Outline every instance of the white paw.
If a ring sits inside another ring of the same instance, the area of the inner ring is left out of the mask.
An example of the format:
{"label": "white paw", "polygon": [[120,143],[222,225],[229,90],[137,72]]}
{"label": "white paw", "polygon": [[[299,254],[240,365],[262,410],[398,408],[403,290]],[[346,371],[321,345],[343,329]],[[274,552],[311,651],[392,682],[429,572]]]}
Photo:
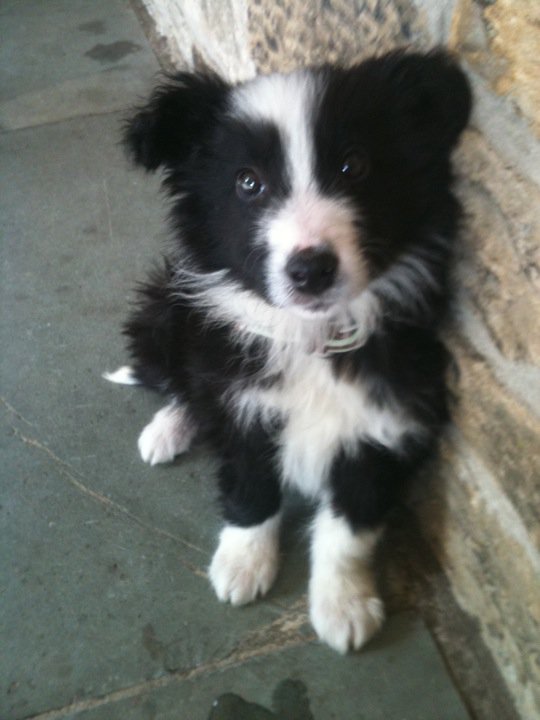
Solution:
{"label": "white paw", "polygon": [[185,408],[172,403],[156,413],[151,421],[143,430],[138,440],[138,448],[143,461],[153,465],[172,461],[175,457],[188,449],[196,433],[196,429]]}
{"label": "white paw", "polygon": [[214,555],[209,571],[210,580],[219,599],[224,602],[229,601],[234,605],[242,605],[253,601],[256,597],[266,594],[275,580],[279,563],[278,537],[279,518],[272,518],[261,525],[250,528],[226,526],[221,533],[219,546]]}
{"label": "white paw", "polygon": [[382,602],[376,595],[370,582],[366,582],[358,575],[349,576],[336,572],[331,577],[325,573],[324,577],[312,579],[310,586],[310,616],[312,624],[319,637],[331,647],[341,653],[345,653],[350,649],[357,650],[369,640],[381,626],[384,620],[384,608]]}

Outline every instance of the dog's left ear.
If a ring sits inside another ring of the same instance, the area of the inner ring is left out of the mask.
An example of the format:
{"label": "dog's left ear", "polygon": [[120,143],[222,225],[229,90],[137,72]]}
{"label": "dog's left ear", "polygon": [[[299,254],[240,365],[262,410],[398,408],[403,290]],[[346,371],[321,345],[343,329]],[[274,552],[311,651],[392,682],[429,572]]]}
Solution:
{"label": "dog's left ear", "polygon": [[156,88],[146,104],[139,108],[125,123],[123,137],[125,145],[133,161],[151,172],[161,166],[171,169],[185,161],[200,145],[215,122],[225,102],[230,86],[215,74],[179,73],[169,77],[167,82]]}
{"label": "dog's left ear", "polygon": [[470,86],[464,73],[450,54],[441,49],[427,54],[413,53],[395,53],[388,56],[385,61],[386,78],[391,90],[393,108],[395,113],[394,121],[410,151],[417,153],[417,163],[439,155],[446,155],[451,151],[468,122],[471,113],[472,97]]}

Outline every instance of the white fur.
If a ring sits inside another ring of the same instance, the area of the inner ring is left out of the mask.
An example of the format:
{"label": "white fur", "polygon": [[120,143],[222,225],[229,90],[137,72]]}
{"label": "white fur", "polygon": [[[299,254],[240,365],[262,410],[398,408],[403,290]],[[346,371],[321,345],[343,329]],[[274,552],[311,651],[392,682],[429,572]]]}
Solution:
{"label": "white fur", "polygon": [[266,594],[273,583],[277,573],[279,562],[279,534],[280,516],[279,514],[257,526],[246,528],[227,525],[221,530],[219,545],[214,555],[209,571],[210,580],[219,599],[224,602],[229,601],[234,605],[242,605],[253,601],[257,596]]}
{"label": "white fur", "polygon": [[[291,186],[291,194],[282,207],[263,216],[258,229],[258,241],[269,249],[267,273],[268,290],[273,303],[281,307],[296,307],[301,313],[307,297],[294,291],[285,269],[288,260],[293,253],[309,247],[324,247],[334,251],[339,261],[338,278],[331,290],[310,305],[319,305],[326,311],[335,306],[343,306],[358,295],[367,286],[367,274],[359,247],[357,210],[344,199],[322,195],[318,188],[314,173],[315,149],[311,119],[314,115],[317,98],[322,92],[322,77],[301,71],[286,76],[274,75],[259,78],[235,90],[231,112],[236,116],[260,119],[274,123],[281,135]],[[341,158],[336,157],[336,175]]]}
{"label": "white fur", "polygon": [[293,354],[302,353],[322,353],[328,340],[343,328],[357,328],[365,342],[376,328],[381,316],[381,305],[369,288],[350,301],[334,307],[330,313],[309,316],[295,312],[293,308],[286,309],[269,304],[254,292],[242,288],[238,283],[225,279],[223,272],[201,275],[187,269],[184,259],[176,271],[178,295],[182,296],[186,288],[191,298],[196,296],[198,304],[206,308],[208,322],[232,324],[236,328],[238,341],[248,346],[262,336],[272,340],[271,355],[288,351]]}
{"label": "white fur", "polygon": [[150,423],[144,428],[138,440],[138,446],[142,459],[152,465],[170,462],[178,455],[184,452],[189,448],[196,433],[196,427],[190,417],[186,407],[173,402],[157,412]]}
{"label": "white fur", "polygon": [[350,649],[357,649],[367,642],[380,627],[384,619],[383,605],[377,594],[371,567],[372,555],[380,533],[372,530],[354,534],[345,520],[336,516],[326,507],[318,513],[313,525],[311,565],[311,575],[309,587],[309,604],[311,621],[319,637],[337,651],[344,653]]}
{"label": "white fur", "polygon": [[279,130],[286,153],[288,171],[295,192],[313,188],[314,178],[314,170],[313,165],[314,151],[310,120],[313,116],[317,97],[320,93],[321,80],[309,72],[301,70],[286,76],[277,74],[259,77],[245,85],[235,88],[232,98],[231,114],[241,118],[258,119],[274,123]]}
{"label": "white fur", "polygon": [[138,380],[135,376],[131,367],[129,366],[122,366],[113,372],[105,372],[101,375],[104,379],[110,382],[125,385],[138,385],[140,384]]}
{"label": "white fur", "polygon": [[[270,349],[266,371],[268,375],[281,374],[281,381],[269,389],[239,386],[230,388],[222,402],[235,404],[239,425],[247,428],[256,417],[271,424],[276,419],[285,420],[285,428],[280,441],[280,462],[283,482],[294,485],[306,494],[315,497],[325,490],[325,485],[332,460],[341,448],[353,455],[360,440],[372,439],[384,446],[397,450],[405,434],[422,432],[422,428],[397,405],[380,408],[370,401],[367,390],[358,378],[353,381],[335,376],[327,359],[318,355],[338,322],[332,317],[304,318],[284,309],[273,307],[250,291],[242,289],[220,276],[215,284],[206,282],[199,291],[199,300],[207,306],[209,318],[234,324],[237,330],[237,337],[247,345],[262,336],[269,339]],[[368,288],[345,308],[340,323],[361,327],[367,339],[376,326],[381,311],[378,301]]]}
{"label": "white fur", "polygon": [[341,449],[353,456],[360,440],[371,439],[388,448],[398,448],[404,435],[411,432],[419,432],[420,428],[401,409],[387,406],[380,408],[370,402],[365,388],[357,381],[352,382],[335,376],[327,360],[313,355],[285,356],[285,366],[273,365],[274,372],[282,371],[282,382],[269,389],[239,390],[234,398],[240,423],[248,426],[256,416],[265,422],[280,418],[285,420],[285,427],[279,439],[280,451],[279,457],[283,481],[296,487],[303,493],[312,497],[324,496],[326,484],[332,461]]}
{"label": "white fur", "polygon": [[430,238],[430,245],[415,248],[414,252],[406,252],[380,277],[373,281],[371,285],[372,291],[385,296],[404,307],[424,308],[427,303],[426,292],[438,287],[438,281],[434,273],[437,268],[434,263],[441,262],[441,257],[433,250],[437,246],[448,249],[449,241],[444,236],[435,235]]}

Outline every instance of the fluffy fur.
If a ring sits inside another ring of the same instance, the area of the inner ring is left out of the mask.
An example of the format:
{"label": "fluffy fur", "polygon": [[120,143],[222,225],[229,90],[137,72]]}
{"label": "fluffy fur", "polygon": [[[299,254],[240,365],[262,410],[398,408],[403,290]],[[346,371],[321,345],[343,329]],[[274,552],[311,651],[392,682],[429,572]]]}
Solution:
{"label": "fluffy fur", "polygon": [[171,224],[177,248],[141,289],[139,305],[125,326],[133,364],[109,379],[147,385],[167,394],[168,404],[145,429],[138,443],[143,459],[154,465],[186,450],[195,436],[209,440],[220,459],[219,486],[225,524],[209,575],[219,598],[239,605],[267,592],[277,572],[280,507],[283,487],[291,484],[319,504],[313,526],[310,608],[313,625],[322,639],[340,651],[359,647],[379,628],[384,614],[372,577],[371,555],[388,512],[400,499],[408,480],[432,450],[448,416],[445,377],[447,354],[436,336],[449,301],[449,267],[460,214],[451,186],[450,154],[469,118],[471,96],[464,74],[444,51],[422,54],[396,52],[348,69],[326,67],[258,78],[234,87],[215,76],[182,73],[168,79],[127,122],[124,139],[134,161],[148,170],[162,169],[164,189],[171,199]]}

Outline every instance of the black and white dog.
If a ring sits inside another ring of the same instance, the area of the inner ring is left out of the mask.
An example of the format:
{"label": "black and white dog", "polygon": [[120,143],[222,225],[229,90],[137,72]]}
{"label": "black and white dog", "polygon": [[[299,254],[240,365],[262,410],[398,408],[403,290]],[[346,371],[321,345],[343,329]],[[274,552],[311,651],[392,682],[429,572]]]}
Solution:
{"label": "black and white dog", "polygon": [[449,264],[461,214],[453,193],[450,154],[469,118],[472,97],[463,73],[445,52],[425,54],[395,52],[345,70],[327,67],[261,77],[233,87],[214,75],[182,73],[168,79],[126,125],[125,141],[134,160],[148,170],[163,169],[163,185],[172,201],[171,219],[177,248],[141,290],[140,303],[125,327],[133,363],[108,376],[112,381],[144,384],[163,392],[169,399],[138,438],[141,457],[151,464],[170,461],[200,436],[210,441],[220,459],[219,484],[225,522],[209,573],[218,599],[240,605],[268,592],[278,569],[278,539],[282,490],[291,485],[317,502],[311,543],[310,616],[318,636],[340,652],[359,647],[380,627],[384,614],[372,574],[371,558],[387,513],[400,498],[407,481],[433,449],[448,416],[445,382],[446,352],[436,336],[449,300]]}

